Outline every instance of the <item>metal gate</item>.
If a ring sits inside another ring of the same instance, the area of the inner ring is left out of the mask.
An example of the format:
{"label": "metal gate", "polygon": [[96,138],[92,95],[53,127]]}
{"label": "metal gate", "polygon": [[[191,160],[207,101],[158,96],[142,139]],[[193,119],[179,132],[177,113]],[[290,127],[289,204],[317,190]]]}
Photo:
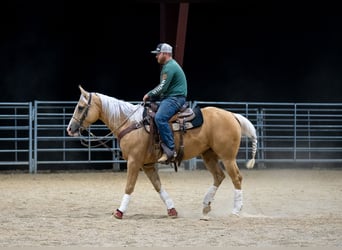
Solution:
{"label": "metal gate", "polygon": [[33,173],[33,161],[32,163],[33,155],[33,140],[32,129],[33,125],[32,108],[32,103],[0,103],[0,166],[17,166],[24,165],[29,167],[29,171]]}
{"label": "metal gate", "polygon": [[[59,102],[35,101],[33,105],[29,103],[0,103],[0,169],[15,169],[20,166],[28,168],[30,173],[35,173],[39,170],[59,168],[70,165],[79,165],[84,167],[96,165],[102,167],[113,168],[116,172],[127,163],[121,157],[121,152],[115,137],[109,137],[105,147],[100,145],[96,148],[89,135],[82,136],[83,145],[79,138],[69,137],[66,132],[66,128],[74,110],[76,102]],[[253,123],[257,130],[258,140],[258,148],[256,160],[256,167],[264,167],[272,164],[276,165],[298,163],[303,164],[330,163],[339,165],[342,161],[342,104],[336,103],[263,103],[211,102],[196,101],[191,102],[191,106],[199,105],[200,107],[215,106],[244,115]],[[243,138],[238,156],[238,164],[243,164],[248,160],[251,154],[251,143],[247,138]],[[104,124],[97,122],[90,127],[90,131],[99,137],[106,135],[110,132]],[[184,168],[189,169],[200,168],[203,163],[201,159],[197,157],[184,162]]]}

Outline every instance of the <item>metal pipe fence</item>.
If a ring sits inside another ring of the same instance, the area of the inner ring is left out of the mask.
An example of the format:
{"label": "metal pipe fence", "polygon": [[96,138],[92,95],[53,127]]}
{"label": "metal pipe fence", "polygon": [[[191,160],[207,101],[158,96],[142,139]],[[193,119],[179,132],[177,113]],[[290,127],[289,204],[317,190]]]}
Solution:
{"label": "metal pipe fence", "polygon": [[[98,142],[94,142],[89,135],[82,136],[82,140],[67,135],[66,128],[74,110],[76,102],[59,102],[35,101],[33,105],[29,103],[0,103],[0,169],[14,169],[20,166],[27,168],[30,173],[35,173],[41,169],[54,169],[63,166],[95,166],[110,168],[118,171],[125,167],[126,161],[121,158],[121,152],[117,140],[112,136],[106,139],[106,147]],[[210,102],[196,101],[189,104],[193,107],[198,104],[200,107],[215,106],[246,116],[256,127],[258,138],[258,148],[256,160],[256,167],[264,167],[271,164],[309,163],[331,163],[340,165],[342,161],[342,104],[336,103],[264,103]],[[238,165],[246,163],[251,155],[251,143],[247,138],[243,138],[238,156]],[[99,121],[89,127],[92,133],[101,138],[110,132],[106,126]],[[184,162],[184,168],[189,169],[200,168],[203,163],[201,158],[197,157]],[[140,102],[131,102],[136,104]]]}
{"label": "metal pipe fence", "polygon": [[[342,104],[332,103],[248,103],[226,102],[197,102],[192,105],[208,106],[211,105],[220,107],[224,109],[244,115],[255,125],[258,137],[258,143],[257,162],[260,167],[264,166],[268,163],[342,163]],[[246,160],[251,146],[249,141],[245,138],[242,142],[239,154],[241,159],[244,155]]]}
{"label": "metal pipe fence", "polygon": [[0,103],[0,170],[2,166],[12,166],[25,165],[29,167],[29,171],[32,172],[33,170],[32,153],[33,141],[32,129],[33,125],[32,108],[32,103],[28,102],[18,103]]}

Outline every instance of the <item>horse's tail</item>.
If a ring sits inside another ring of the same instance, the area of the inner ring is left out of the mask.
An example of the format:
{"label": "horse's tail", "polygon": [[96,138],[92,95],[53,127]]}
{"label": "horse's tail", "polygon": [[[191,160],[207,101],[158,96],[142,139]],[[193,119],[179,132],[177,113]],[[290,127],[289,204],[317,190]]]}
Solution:
{"label": "horse's tail", "polygon": [[252,159],[251,159],[247,162],[246,167],[249,169],[253,168],[255,163],[255,157],[257,149],[257,139],[256,130],[253,124],[245,117],[239,114],[234,113],[235,118],[238,120],[241,126],[242,131],[242,135],[246,136],[250,139],[252,140]]}

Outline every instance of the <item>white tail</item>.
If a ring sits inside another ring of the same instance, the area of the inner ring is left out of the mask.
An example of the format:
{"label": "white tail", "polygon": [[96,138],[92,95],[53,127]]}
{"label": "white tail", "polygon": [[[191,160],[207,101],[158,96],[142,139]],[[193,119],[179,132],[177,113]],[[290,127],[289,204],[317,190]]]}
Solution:
{"label": "white tail", "polygon": [[240,123],[242,131],[242,135],[247,137],[252,140],[252,159],[251,159],[247,162],[246,167],[249,169],[253,168],[255,163],[255,157],[257,149],[257,139],[256,130],[253,124],[245,117],[239,114],[234,113],[234,115],[236,118]]}

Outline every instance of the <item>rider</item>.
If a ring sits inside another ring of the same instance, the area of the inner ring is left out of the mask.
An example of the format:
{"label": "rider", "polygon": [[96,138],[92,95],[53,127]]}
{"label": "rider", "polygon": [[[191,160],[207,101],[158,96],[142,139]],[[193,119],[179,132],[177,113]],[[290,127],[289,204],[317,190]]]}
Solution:
{"label": "rider", "polygon": [[166,43],[160,43],[154,51],[150,53],[156,54],[156,58],[158,62],[162,67],[160,74],[160,83],[153,89],[143,96],[143,102],[150,100],[160,100],[160,104],[154,119],[160,134],[161,140],[161,146],[163,150],[163,155],[158,160],[159,163],[171,162],[176,156],[173,134],[169,124],[169,119],[179,111],[181,107],[185,104],[187,95],[187,81],[183,70],[181,67],[172,56],[172,47]]}

